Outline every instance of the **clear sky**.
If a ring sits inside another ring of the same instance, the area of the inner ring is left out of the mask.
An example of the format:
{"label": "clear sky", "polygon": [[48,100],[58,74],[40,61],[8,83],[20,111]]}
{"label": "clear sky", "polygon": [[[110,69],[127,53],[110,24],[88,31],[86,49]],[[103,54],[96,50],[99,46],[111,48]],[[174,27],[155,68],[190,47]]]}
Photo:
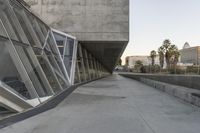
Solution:
{"label": "clear sky", "polygon": [[162,43],[164,39],[170,39],[173,44],[177,45],[180,50],[185,42],[189,42],[190,46],[200,45],[200,0],[130,0],[130,41],[122,57],[123,60],[126,56],[133,55],[149,55],[151,50],[157,50]]}

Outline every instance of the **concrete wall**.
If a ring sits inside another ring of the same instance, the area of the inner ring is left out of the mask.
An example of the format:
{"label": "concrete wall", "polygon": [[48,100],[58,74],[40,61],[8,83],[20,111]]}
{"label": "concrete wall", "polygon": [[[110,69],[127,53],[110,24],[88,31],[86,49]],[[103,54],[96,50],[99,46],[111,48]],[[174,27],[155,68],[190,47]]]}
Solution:
{"label": "concrete wall", "polygon": [[143,83],[160,90],[165,92],[182,100],[189,103],[200,107],[200,90],[193,89],[185,87],[173,85],[166,83],[161,82],[149,79],[144,78],[140,78],[140,81],[143,82]]}
{"label": "concrete wall", "polygon": [[129,0],[24,0],[30,5],[32,10],[37,14],[48,24],[54,28],[71,34],[77,37],[82,41],[129,41]]}
{"label": "concrete wall", "polygon": [[130,74],[132,73],[126,74],[125,73],[120,75],[127,77],[140,81],[140,78],[152,79],[153,80],[167,83],[176,85],[183,86],[191,88],[200,90],[200,76],[184,75],[163,75],[147,74]]}

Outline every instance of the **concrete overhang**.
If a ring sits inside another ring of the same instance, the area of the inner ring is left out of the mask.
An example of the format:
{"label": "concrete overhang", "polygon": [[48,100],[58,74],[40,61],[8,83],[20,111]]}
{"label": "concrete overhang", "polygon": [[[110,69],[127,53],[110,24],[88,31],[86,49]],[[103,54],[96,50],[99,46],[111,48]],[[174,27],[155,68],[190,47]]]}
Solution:
{"label": "concrete overhang", "polygon": [[118,59],[122,54],[129,40],[129,0],[75,0],[77,1],[71,0],[57,0],[52,3],[51,0],[47,0],[41,4],[41,3],[34,0],[24,0],[30,4],[31,9],[36,13],[49,25],[55,29],[59,30],[68,34],[75,36],[80,43],[89,51],[111,72],[114,68]]}
{"label": "concrete overhang", "polygon": [[99,42],[93,41],[81,41],[79,42],[95,56],[93,57],[95,57],[111,72],[112,72],[118,60],[121,56],[125,49],[128,43],[128,41],[97,41]]}

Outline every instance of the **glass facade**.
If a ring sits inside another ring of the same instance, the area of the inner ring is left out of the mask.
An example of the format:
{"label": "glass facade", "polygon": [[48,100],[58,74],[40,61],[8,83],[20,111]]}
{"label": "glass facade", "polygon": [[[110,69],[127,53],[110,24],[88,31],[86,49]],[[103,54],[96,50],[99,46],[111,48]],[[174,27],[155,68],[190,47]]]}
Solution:
{"label": "glass facade", "polygon": [[[18,112],[28,108],[36,106],[42,102],[68,88],[74,84],[90,81],[104,76],[108,74],[99,61],[86,49],[79,44],[76,38],[67,34],[50,28],[22,5],[16,1],[12,0],[4,0],[0,2],[0,66],[0,83],[0,91],[5,90],[11,98],[5,96],[5,99],[18,106],[10,107],[13,105],[4,105]],[[4,103],[1,100],[0,103]]]}

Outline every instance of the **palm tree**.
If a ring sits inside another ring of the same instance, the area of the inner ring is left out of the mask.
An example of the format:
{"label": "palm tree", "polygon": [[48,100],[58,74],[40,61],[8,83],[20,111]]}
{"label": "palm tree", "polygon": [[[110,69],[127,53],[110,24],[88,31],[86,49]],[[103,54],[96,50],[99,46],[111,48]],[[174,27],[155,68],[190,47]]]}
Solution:
{"label": "palm tree", "polygon": [[177,65],[178,61],[179,61],[180,53],[179,51],[175,51],[174,54],[174,65]]}
{"label": "palm tree", "polygon": [[157,51],[153,50],[150,52],[150,56],[152,61],[152,66],[156,65],[155,64],[156,52]]}
{"label": "palm tree", "polygon": [[177,47],[178,46],[172,45],[171,45],[169,49],[170,55],[170,64],[175,65],[177,65],[179,59],[180,53]]}
{"label": "palm tree", "polygon": [[168,39],[167,39],[163,41],[163,45],[162,46],[164,47],[165,55],[166,62],[168,69],[170,65],[170,62],[171,54],[169,50],[171,45],[171,41]]}
{"label": "palm tree", "polygon": [[159,57],[160,67],[163,68],[164,64],[165,53],[164,48],[162,45],[161,47],[159,47],[158,51]]}
{"label": "palm tree", "polygon": [[169,39],[165,39],[163,42],[163,47],[166,49],[168,49],[171,44],[171,41]]}
{"label": "palm tree", "polygon": [[142,66],[143,66],[143,62],[141,60],[137,60],[135,63],[134,67],[137,71],[138,73],[140,71]]}
{"label": "palm tree", "polygon": [[[163,44],[158,50],[160,62],[161,65],[163,63],[164,65],[164,58],[165,58],[167,66],[167,68],[170,68],[172,64],[175,65],[177,65],[179,58],[180,54],[176,45],[172,45],[170,40],[168,39],[167,39],[163,41]],[[162,65],[161,66],[162,68]]]}

